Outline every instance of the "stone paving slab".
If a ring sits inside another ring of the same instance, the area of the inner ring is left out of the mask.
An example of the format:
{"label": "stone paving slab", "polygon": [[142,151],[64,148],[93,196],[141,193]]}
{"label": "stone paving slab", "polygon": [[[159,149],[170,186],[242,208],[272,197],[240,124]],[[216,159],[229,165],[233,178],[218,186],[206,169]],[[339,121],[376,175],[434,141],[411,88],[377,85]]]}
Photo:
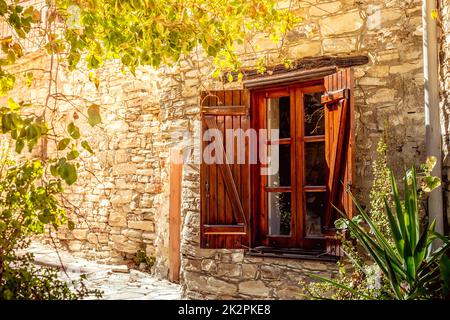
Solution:
{"label": "stone paving slab", "polygon": [[[102,299],[109,300],[170,300],[181,299],[181,293],[180,286],[163,279],[159,279],[151,275],[151,274],[128,268],[122,265],[111,265],[101,264],[75,257],[68,252],[47,247],[39,243],[33,242],[26,251],[34,254],[36,265],[49,266],[61,269],[60,275],[62,280],[70,281],[79,279],[82,274],[87,275],[86,286],[90,289],[98,289],[104,292]],[[65,272],[61,271],[64,267]]]}

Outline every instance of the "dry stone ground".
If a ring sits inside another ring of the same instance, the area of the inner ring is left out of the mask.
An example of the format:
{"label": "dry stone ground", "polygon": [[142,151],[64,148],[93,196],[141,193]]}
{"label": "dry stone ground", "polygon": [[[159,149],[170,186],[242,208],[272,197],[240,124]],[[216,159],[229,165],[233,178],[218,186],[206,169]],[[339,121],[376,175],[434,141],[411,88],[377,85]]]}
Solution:
{"label": "dry stone ground", "polygon": [[83,273],[87,276],[86,284],[89,289],[100,289],[103,293],[102,299],[111,300],[173,300],[181,298],[179,285],[171,283],[166,280],[162,280],[148,273],[128,268],[126,265],[109,265],[101,264],[79,258],[73,257],[70,253],[41,245],[34,242],[27,251],[33,253],[35,257],[36,264],[60,268],[64,267],[65,271],[60,272],[61,279],[67,281],[78,280]]}

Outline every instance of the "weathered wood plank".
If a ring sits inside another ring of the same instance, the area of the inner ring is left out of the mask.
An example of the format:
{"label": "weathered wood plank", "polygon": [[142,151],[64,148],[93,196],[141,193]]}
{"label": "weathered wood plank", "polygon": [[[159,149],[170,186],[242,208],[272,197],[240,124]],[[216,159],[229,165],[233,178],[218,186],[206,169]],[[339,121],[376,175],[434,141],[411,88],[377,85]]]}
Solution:
{"label": "weathered wood plank", "polygon": [[181,214],[181,203],[182,181],[182,149],[172,149],[170,152],[170,180],[169,184],[170,193],[169,216],[169,281],[179,283],[180,279],[181,253],[180,254]]}
{"label": "weathered wood plank", "polygon": [[[300,70],[305,71],[329,67],[346,68],[367,64],[369,61],[369,57],[362,55],[358,55],[356,56],[324,56],[303,58],[293,62],[292,67],[287,69],[282,63],[271,67],[269,66],[264,74],[259,74],[256,68],[243,71],[244,75],[243,82],[253,79],[265,77],[275,76],[289,73]],[[237,80],[237,73],[232,73],[235,81]],[[223,81],[227,83],[227,74],[225,74]]]}

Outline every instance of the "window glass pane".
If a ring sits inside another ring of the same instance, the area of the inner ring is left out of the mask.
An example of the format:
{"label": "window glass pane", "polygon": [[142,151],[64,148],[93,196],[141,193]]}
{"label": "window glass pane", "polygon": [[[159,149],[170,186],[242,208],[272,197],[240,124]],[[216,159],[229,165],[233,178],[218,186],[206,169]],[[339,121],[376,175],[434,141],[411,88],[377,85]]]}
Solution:
{"label": "window glass pane", "polygon": [[324,135],[325,133],[324,109],[321,102],[322,91],[317,93],[305,94],[304,97],[304,106],[305,108],[304,112],[305,136]]}
{"label": "window glass pane", "polygon": [[281,97],[279,98],[272,98],[268,99],[267,118],[267,126],[269,130],[279,129],[279,135],[277,138],[281,139],[290,137],[290,97]]}
{"label": "window glass pane", "polygon": [[291,231],[291,222],[292,218],[291,203],[291,192],[270,192],[268,195],[268,203],[269,235],[290,235]]}
{"label": "window glass pane", "polygon": [[305,231],[306,236],[322,236],[322,230],[321,232],[322,224],[322,218],[325,212],[326,200],[326,192],[310,192],[306,194],[306,217],[305,222],[306,226]]}
{"label": "window glass pane", "polygon": [[305,177],[306,185],[315,186],[322,186],[326,184],[326,174],[325,147],[325,142],[309,142],[305,144]]}
{"label": "window glass pane", "polygon": [[[273,149],[277,149],[273,146],[268,146],[269,150],[269,154],[271,163],[271,175],[268,176],[268,187],[280,187],[291,186],[291,144],[285,145],[278,145],[278,151],[277,154],[273,154]],[[276,163],[278,159],[278,166]]]}

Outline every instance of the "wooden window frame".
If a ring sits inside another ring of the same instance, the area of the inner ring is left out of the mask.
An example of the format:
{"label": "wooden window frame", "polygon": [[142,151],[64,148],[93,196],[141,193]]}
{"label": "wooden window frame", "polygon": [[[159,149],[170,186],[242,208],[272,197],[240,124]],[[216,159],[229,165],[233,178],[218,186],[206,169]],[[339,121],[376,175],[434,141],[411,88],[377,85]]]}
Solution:
{"label": "wooden window frame", "polygon": [[[290,138],[279,139],[279,144],[291,144],[291,187],[266,187],[267,176],[261,176],[260,171],[263,166],[259,163],[253,166],[252,175],[252,231],[251,235],[253,247],[259,248],[282,248],[325,251],[325,237],[309,237],[305,235],[306,203],[306,192],[327,192],[326,186],[307,186],[305,179],[305,145],[309,142],[325,142],[325,135],[315,136],[305,136],[304,131],[304,94],[320,92],[325,92],[324,81],[321,79],[292,85],[280,86],[250,91],[251,97],[251,109],[252,128],[257,130],[267,128],[267,106],[266,102],[268,98],[290,97],[290,115],[291,119]],[[290,236],[278,236],[268,235],[268,212],[267,205],[269,192],[291,192],[292,219]]]}
{"label": "wooden window frame", "polygon": [[[340,240],[336,236],[334,222],[343,211],[349,218],[353,218],[354,206],[348,191],[352,189],[353,182],[355,141],[354,100],[353,94],[354,86],[353,71],[349,68],[342,68],[333,73],[328,73],[324,78],[307,82],[285,83],[281,86],[265,87],[225,90],[207,91],[201,93],[201,110],[202,132],[206,134],[211,128],[220,135],[213,137],[223,147],[215,146],[212,156],[224,153],[225,149],[233,147],[236,161],[236,147],[225,142],[224,132],[229,129],[242,129],[245,133],[250,129],[256,130],[260,129],[261,113],[255,102],[259,93],[263,92],[273,96],[286,94],[286,90],[294,91],[292,105],[303,105],[303,96],[297,92],[307,92],[308,88],[317,85],[323,86],[317,92],[325,92],[319,99],[324,108],[325,128],[325,153],[326,167],[329,171],[326,181],[327,202],[322,225],[323,239],[307,238],[303,237],[303,221],[304,213],[293,229],[298,230],[297,225],[302,225],[301,236],[290,242],[286,240],[275,242],[276,247],[261,247],[270,245],[269,241],[261,241],[261,228],[257,227],[261,218],[260,201],[261,187],[260,174],[260,165],[247,162],[242,164],[235,161],[222,163],[203,161],[200,166],[200,247],[210,249],[246,249],[248,254],[270,254],[282,257],[310,257],[310,259],[343,256]],[[295,152],[303,154],[303,147],[293,152],[297,158],[292,165],[295,178],[294,183],[302,185],[304,175],[295,175],[304,163],[304,156],[297,156]],[[298,130],[294,130],[290,138],[281,142],[285,144],[305,140]],[[202,136],[202,154],[210,144],[211,138],[209,134]],[[251,149],[255,152],[247,139],[245,139],[245,154],[247,160]],[[298,113],[293,123],[303,124],[303,116]],[[309,186],[309,191],[324,192],[323,187]],[[294,201],[305,203],[302,195],[294,197]],[[305,139],[313,141],[322,140],[323,136]]]}

